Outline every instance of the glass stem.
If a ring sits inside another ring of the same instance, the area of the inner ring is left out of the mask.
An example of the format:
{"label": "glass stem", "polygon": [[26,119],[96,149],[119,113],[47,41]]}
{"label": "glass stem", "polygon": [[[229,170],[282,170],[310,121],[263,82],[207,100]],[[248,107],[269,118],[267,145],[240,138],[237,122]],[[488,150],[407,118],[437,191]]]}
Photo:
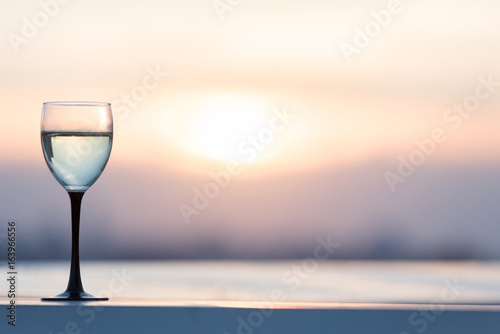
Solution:
{"label": "glass stem", "polygon": [[80,217],[81,203],[84,193],[85,192],[68,192],[70,198],[71,206],[72,230],[72,241],[71,264],[70,275],[68,284],[66,292],[70,293],[70,295],[79,295],[84,291],[81,279],[80,271],[79,254],[79,237]]}

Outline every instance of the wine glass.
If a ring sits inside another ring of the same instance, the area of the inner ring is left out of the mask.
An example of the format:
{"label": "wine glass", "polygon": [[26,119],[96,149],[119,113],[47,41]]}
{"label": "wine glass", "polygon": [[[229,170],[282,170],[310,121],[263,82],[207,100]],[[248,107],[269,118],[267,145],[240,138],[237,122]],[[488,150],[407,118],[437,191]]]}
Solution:
{"label": "wine glass", "polygon": [[86,190],[98,179],[105,167],[111,151],[113,132],[113,125],[111,107],[110,103],[90,102],[44,102],[41,121],[41,142],[46,163],[56,180],[65,188],[69,195],[71,204],[72,232],[72,244],[70,276],[66,291],[56,296],[42,299],[43,301],[92,300],[107,300],[109,299],[96,297],[84,291],[81,280],[79,258],[79,233],[81,201]]}

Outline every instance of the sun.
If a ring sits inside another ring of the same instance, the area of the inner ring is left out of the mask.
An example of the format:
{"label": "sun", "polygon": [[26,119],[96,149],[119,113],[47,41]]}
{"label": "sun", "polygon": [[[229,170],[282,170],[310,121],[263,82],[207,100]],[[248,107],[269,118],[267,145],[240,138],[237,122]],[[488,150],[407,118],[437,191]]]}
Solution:
{"label": "sun", "polygon": [[191,140],[190,148],[193,153],[208,158],[224,161],[236,160],[240,162],[241,158],[237,148],[245,141],[247,137],[259,131],[266,122],[266,112],[254,103],[242,100],[225,99],[194,112],[190,121],[189,136]]}
{"label": "sun", "polygon": [[133,122],[134,129],[142,124],[152,140],[161,141],[161,150],[144,151],[144,155],[153,154],[155,158],[163,160],[166,166],[178,168],[189,172],[205,174],[208,170],[212,171],[226,168],[234,170],[244,166],[246,176],[264,175],[269,173],[298,170],[312,165],[318,155],[325,156],[320,146],[312,145],[313,134],[317,133],[318,126],[299,102],[291,106],[278,97],[261,94],[234,91],[181,92],[169,97],[162,97],[147,103],[148,113],[147,122]]}

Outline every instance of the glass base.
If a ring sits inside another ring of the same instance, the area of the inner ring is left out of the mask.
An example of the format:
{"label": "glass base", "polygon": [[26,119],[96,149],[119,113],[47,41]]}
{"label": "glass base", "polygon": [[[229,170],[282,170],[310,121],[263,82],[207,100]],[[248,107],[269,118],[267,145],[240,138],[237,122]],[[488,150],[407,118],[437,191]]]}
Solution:
{"label": "glass base", "polygon": [[64,292],[58,295],[51,297],[49,297],[41,298],[42,301],[106,301],[110,299],[106,297],[97,297],[83,291],[81,292]]}

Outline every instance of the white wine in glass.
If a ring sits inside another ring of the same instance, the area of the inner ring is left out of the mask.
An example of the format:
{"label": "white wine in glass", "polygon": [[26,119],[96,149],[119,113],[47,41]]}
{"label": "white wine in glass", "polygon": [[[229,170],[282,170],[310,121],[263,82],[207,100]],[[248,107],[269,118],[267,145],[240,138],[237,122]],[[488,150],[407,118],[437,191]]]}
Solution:
{"label": "white wine in glass", "polygon": [[54,176],[65,189],[72,191],[85,191],[95,182],[102,172],[107,162],[111,150],[112,140],[112,132],[90,132],[68,131],[42,131],[41,135],[43,151],[45,156],[45,160]]}
{"label": "white wine in glass", "polygon": [[81,280],[79,260],[79,232],[81,200],[86,190],[99,178],[107,163],[112,148],[113,126],[111,107],[110,103],[90,102],[47,102],[43,104],[41,127],[41,139],[44,156],[47,164],[54,177],[65,188],[69,195],[71,204],[72,226],[72,250],[70,276],[66,291],[54,297],[42,298],[43,301],[79,300],[105,300],[109,298],[99,298],[85,292]]}

